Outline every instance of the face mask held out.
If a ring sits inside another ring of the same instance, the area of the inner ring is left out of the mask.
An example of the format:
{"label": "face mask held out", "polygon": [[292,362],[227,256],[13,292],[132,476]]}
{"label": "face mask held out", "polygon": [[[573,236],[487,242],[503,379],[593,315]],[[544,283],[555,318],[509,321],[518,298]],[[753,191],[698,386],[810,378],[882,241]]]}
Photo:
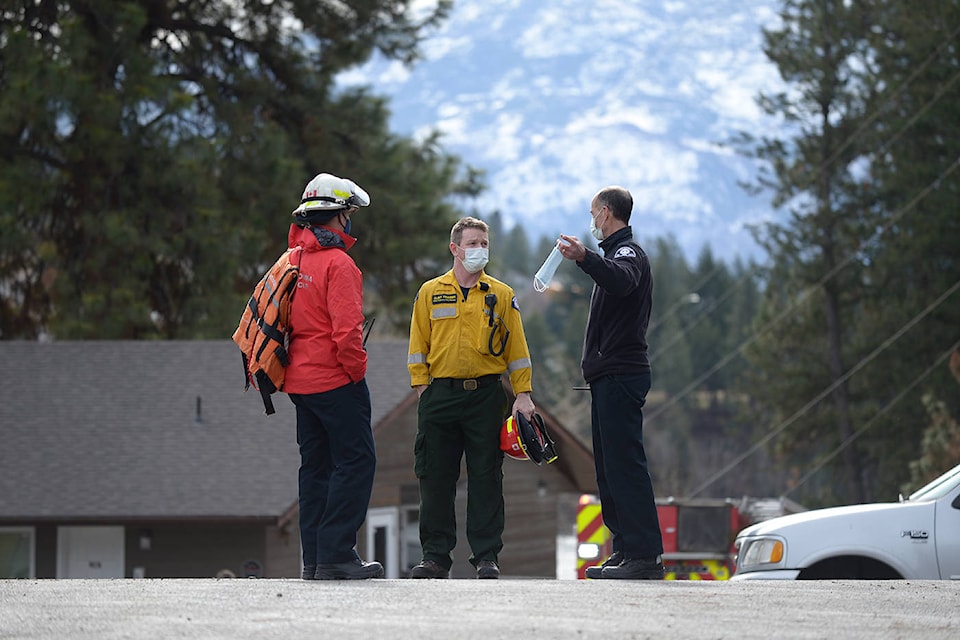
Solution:
{"label": "face mask held out", "polygon": [[541,293],[547,290],[556,271],[563,258],[560,252],[559,244],[555,244],[552,250],[534,277],[534,287],[536,291]]}

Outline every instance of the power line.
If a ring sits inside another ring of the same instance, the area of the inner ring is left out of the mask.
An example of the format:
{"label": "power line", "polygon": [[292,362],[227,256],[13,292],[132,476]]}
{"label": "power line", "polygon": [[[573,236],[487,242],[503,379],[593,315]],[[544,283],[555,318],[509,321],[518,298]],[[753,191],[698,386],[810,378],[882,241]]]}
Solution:
{"label": "power line", "polygon": [[739,346],[726,355],[705,373],[686,386],[678,393],[650,413],[646,420],[653,420],[682,399],[762,336],[766,334],[787,317],[808,298],[844,267],[855,259],[866,246],[873,242],[898,221],[920,201],[939,186],[941,182],[960,166],[960,157],[952,162],[950,166],[908,203],[898,210],[870,237],[827,272],[818,282],[806,288],[786,307],[765,325],[746,338]]}
{"label": "power line", "polygon": [[[692,293],[682,297],[663,313],[658,315],[657,319],[648,327],[647,334],[649,335],[663,323],[668,318],[675,314],[681,307],[691,303],[690,296]],[[692,292],[697,292],[725,268],[727,267],[723,262],[719,262],[710,273],[703,277],[691,287]]]}
{"label": "power line", "polygon": [[[890,104],[907,89],[934,60],[949,46],[953,39],[960,35],[960,24],[945,39],[940,42],[921,64],[916,66],[911,74],[895,90],[890,93],[884,103],[883,107]],[[852,144],[855,139],[859,137],[865,129],[878,119],[883,111],[882,107],[877,109],[862,122],[859,127],[846,138],[843,143],[838,146],[822,166],[830,166],[844,150]],[[942,96],[943,90],[939,90],[935,97],[927,101],[914,117],[909,120],[905,126],[878,149],[877,153],[882,152],[915,122],[916,118],[923,113]],[[815,184],[823,170],[821,167],[807,184],[802,186],[799,190],[806,190],[810,185]],[[956,81],[957,75],[947,83],[951,85]]]}
{"label": "power line", "polygon": [[904,388],[875,414],[870,420],[848,437],[837,447],[820,461],[811,469],[793,486],[781,495],[786,496],[790,495],[851,444],[861,435],[871,427],[914,388],[945,361],[950,355],[960,347],[960,341],[957,341],[945,351],[922,373],[916,377]]}
{"label": "power line", "polygon": [[[802,292],[798,299],[780,314],[716,363],[708,372],[695,380],[650,414],[649,419],[653,419],[694,390],[703,382],[731,361],[753,342],[775,326],[790,312],[840,270],[844,266],[856,258],[862,249],[867,246],[921,200],[946,177],[956,169],[958,159],[953,162],[936,180],[916,197],[898,211],[878,230],[856,250],[835,266],[815,285]],[[919,75],[950,43],[960,32],[959,24],[927,57],[895,91],[893,91],[881,107],[876,109],[838,148],[825,164],[831,164],[842,149],[846,148],[868,125],[879,117],[885,105],[889,104],[909,86]],[[923,105],[919,110],[882,144],[878,152],[888,147],[903,135],[917,120],[924,113],[945,94],[946,88],[942,85],[935,95]],[[690,327],[671,340],[667,347],[677,343],[690,331]],[[946,86],[952,86],[960,77],[960,71],[947,82]],[[739,286],[753,274],[748,272],[733,287]],[[663,347],[658,354],[662,356],[667,349]],[[825,170],[821,166],[816,175]]]}
{"label": "power line", "polygon": [[[853,251],[828,271],[818,282],[801,292],[786,309],[745,339],[739,346],[722,358],[705,373],[650,413],[648,420],[655,419],[694,390],[758,339],[770,331],[843,268],[858,257],[864,248],[875,241],[893,225],[909,212],[945,179],[957,169],[960,159],[954,159],[934,181],[888,218],[883,225]],[[879,153],[888,148],[903,136],[960,78],[960,72],[938,88],[935,95],[924,103],[909,119],[873,153]],[[913,72],[896,90],[890,93],[884,105],[889,104],[908,87],[960,31],[958,26]],[[803,413],[800,413],[778,426],[749,451],[697,489],[692,495],[698,494],[771,439],[783,431]],[[886,347],[885,343],[807,405],[803,412],[814,406],[863,367]],[[860,127],[839,146],[817,173],[823,172],[845,148],[849,146],[882,112],[882,106],[861,123]],[[659,356],[689,332],[692,326],[675,338],[660,351]],[[680,301],[672,306],[663,317],[675,312],[684,301]],[[748,273],[730,288],[737,288],[752,275]],[[716,304],[702,314],[701,319],[713,312],[720,304]],[[945,296],[949,296],[960,283],[956,283]],[[929,312],[930,308],[914,320],[918,321]],[[899,332],[892,340],[901,336]],[[917,380],[910,387],[916,386]]]}
{"label": "power line", "polygon": [[652,364],[673,346],[681,341],[690,333],[716,309],[721,305],[729,298],[745,283],[754,275],[756,268],[753,268],[725,291],[718,297],[711,300],[710,304],[699,313],[696,319],[682,330],[673,335],[673,337],[664,344],[660,345],[657,352],[650,354],[649,361]]}
{"label": "power line", "polygon": [[[874,110],[834,151],[805,185],[801,186],[799,190],[805,190],[816,181],[829,165],[865,131],[867,127],[877,120],[884,111],[885,107],[889,105],[909,87],[932,62],[946,50],[954,38],[960,35],[960,24],[950,34],[946,36],[897,88],[889,93],[883,104]],[[896,142],[927,111],[960,79],[960,71],[945,83],[939,86],[934,96],[926,102],[900,128],[881,144],[874,154],[879,154]],[[651,362],[660,357],[672,346],[679,343],[702,321],[728,297],[732,290],[742,286],[749,278],[753,277],[756,267],[746,273],[723,294],[720,299],[699,314],[696,321],[675,335],[664,345],[660,345],[656,354],[651,356]],[[720,361],[707,376],[699,379],[692,385],[687,387],[678,394],[677,401],[691,391],[708,377],[730,362],[742,350],[739,348]],[[648,335],[686,302],[682,299],[673,304],[658,320],[648,328]],[[713,277],[721,265],[719,265],[705,280]]]}
{"label": "power line", "polygon": [[769,432],[741,455],[690,493],[688,497],[694,497],[727,473],[791,425],[808,411],[864,367],[931,312],[938,307],[948,298],[960,288],[960,279],[945,292],[875,349],[819,394],[805,404],[788,418]]}
{"label": "power line", "polygon": [[[723,293],[720,298],[703,311],[694,322],[673,336],[665,345],[661,345],[658,352],[650,358],[651,363],[666,352],[672,346],[679,343],[701,322],[715,309],[731,295],[735,289],[744,284],[754,273],[755,269],[751,269]],[[920,109],[908,119],[902,127],[882,144],[875,153],[879,154],[896,142],[899,138],[955,84],[960,80],[960,72],[956,72],[946,83],[939,86],[935,96],[922,105]],[[685,302],[682,298],[670,308],[661,318],[666,318],[677,310]],[[850,140],[862,131],[862,127],[852,134],[841,147],[848,145]],[[729,362],[733,357],[722,361],[721,367],[712,370],[711,374]],[[942,174],[940,180],[951,172],[953,167],[949,167],[946,174]],[[837,154],[833,154],[826,164],[831,163]],[[660,325],[656,322],[648,332]],[[802,190],[814,182],[811,180]],[[678,394],[684,395],[686,389]],[[822,173],[822,167],[816,174]],[[955,33],[960,32],[960,27]]]}

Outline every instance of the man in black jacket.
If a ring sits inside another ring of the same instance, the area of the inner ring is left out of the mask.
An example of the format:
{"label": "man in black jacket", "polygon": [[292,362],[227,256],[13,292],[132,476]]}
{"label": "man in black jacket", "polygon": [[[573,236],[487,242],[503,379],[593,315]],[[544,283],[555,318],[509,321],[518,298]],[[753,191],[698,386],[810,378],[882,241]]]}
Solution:
{"label": "man in black jacket", "polygon": [[561,235],[559,246],[563,256],[573,261],[595,281],[584,340],[582,372],[591,392],[591,424],[596,473],[604,523],[612,533],[612,554],[601,566],[588,568],[587,577],[609,579],[663,579],[664,571],[661,556],[663,548],[652,483],[643,444],[642,430],[643,422],[642,408],[651,385],[651,373],[645,336],[652,308],[653,280],[648,256],[634,240],[629,221],[633,206],[632,194],[623,187],[611,186],[600,190],[591,201],[591,233],[598,240],[602,255],[587,249],[576,236]]}

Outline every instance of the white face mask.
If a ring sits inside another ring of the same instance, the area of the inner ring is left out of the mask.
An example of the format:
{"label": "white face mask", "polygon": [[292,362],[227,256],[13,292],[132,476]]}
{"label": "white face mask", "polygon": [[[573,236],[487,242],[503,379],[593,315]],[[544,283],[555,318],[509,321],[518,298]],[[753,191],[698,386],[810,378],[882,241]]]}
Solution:
{"label": "white face mask", "polygon": [[591,215],[590,231],[593,236],[596,240],[601,241],[605,238],[602,230],[597,227],[595,218]]}
{"label": "white face mask", "polygon": [[487,248],[468,248],[464,249],[464,257],[462,263],[465,269],[470,273],[477,273],[485,267],[488,261],[489,252]]}

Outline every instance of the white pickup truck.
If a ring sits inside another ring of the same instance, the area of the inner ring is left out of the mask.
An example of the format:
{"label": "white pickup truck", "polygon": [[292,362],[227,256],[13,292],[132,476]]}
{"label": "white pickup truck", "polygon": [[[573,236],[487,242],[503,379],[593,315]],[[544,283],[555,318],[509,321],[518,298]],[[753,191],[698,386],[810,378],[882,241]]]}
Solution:
{"label": "white pickup truck", "polygon": [[960,580],[960,464],[898,503],[865,504],[821,509],[776,518],[744,528],[736,537],[737,567],[732,580],[763,579],[867,579]]}

